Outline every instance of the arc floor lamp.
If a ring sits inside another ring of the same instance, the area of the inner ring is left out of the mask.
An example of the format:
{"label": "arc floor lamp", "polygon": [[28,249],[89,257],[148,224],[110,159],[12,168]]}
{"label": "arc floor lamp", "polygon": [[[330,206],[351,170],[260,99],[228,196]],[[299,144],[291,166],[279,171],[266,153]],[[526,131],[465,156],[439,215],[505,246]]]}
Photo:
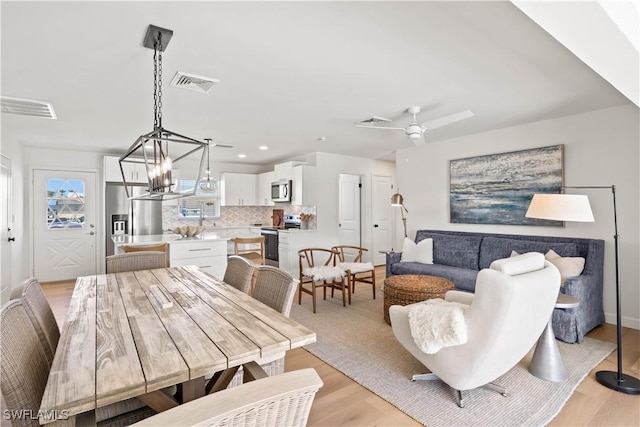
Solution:
{"label": "arc floor lamp", "polygon": [[[617,214],[615,186],[564,186],[560,189],[607,189],[611,190],[613,198],[615,261],[616,293],[617,361],[617,371],[596,371],[596,379],[601,384],[616,391],[628,394],[640,394],[640,380],[622,372],[622,359],[621,306],[619,260],[619,238],[617,222]],[[587,195],[562,194],[534,194],[532,200],[525,216],[531,218],[565,221],[594,222],[594,219]]]}
{"label": "arc floor lamp", "polygon": [[403,196],[398,192],[394,194],[393,194],[391,198],[391,205],[401,207],[400,212],[404,230],[404,237],[407,237],[407,231],[406,222],[407,220],[404,214],[405,212],[408,213],[408,211],[404,205],[403,200]]}

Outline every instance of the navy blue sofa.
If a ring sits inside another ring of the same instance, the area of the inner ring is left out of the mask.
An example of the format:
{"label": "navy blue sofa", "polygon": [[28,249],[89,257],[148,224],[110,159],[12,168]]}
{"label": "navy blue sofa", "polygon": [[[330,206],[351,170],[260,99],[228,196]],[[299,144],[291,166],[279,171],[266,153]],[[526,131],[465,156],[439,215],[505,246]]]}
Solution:
{"label": "navy blue sofa", "polygon": [[401,262],[401,252],[389,252],[386,258],[386,276],[409,274],[417,274],[439,276],[451,280],[458,290],[474,292],[476,277],[480,269],[488,268],[493,260],[510,257],[512,250],[521,253],[536,251],[545,254],[550,248],[563,257],[585,257],[585,268],[580,276],[567,278],[561,288],[561,292],[578,298],[581,302],[577,308],[569,309],[555,309],[553,315],[553,330],[557,338],[569,343],[582,342],[585,334],[595,327],[604,323],[603,292],[604,240],[594,239],[542,236],[516,235],[435,230],[417,230],[415,243],[427,238],[433,238],[433,264],[425,264],[414,262]]}

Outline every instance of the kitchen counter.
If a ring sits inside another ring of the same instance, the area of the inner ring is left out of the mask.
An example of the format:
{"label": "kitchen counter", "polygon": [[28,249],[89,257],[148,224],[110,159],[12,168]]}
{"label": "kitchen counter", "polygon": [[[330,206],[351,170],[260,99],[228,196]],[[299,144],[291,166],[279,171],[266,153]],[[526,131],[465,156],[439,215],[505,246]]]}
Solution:
{"label": "kitchen counter", "polygon": [[113,235],[112,239],[116,245],[122,245],[126,244],[141,245],[162,243],[164,242],[173,244],[178,243],[183,243],[214,240],[228,240],[229,238],[221,235],[221,233],[208,231],[193,237],[182,237],[176,234],[170,233],[155,235],[137,235],[133,236],[129,235]]}

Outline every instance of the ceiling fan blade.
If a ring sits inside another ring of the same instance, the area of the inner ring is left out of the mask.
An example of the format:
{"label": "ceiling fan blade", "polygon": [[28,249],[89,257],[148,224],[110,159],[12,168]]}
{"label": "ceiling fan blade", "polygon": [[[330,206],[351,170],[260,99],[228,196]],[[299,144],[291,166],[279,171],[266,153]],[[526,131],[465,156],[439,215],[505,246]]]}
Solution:
{"label": "ceiling fan blade", "polygon": [[406,131],[406,129],[405,128],[395,127],[378,126],[374,126],[366,125],[356,124],[357,127],[367,128],[378,129],[384,129],[397,130],[401,130]]}
{"label": "ceiling fan blade", "polygon": [[474,116],[473,112],[466,110],[461,112],[456,113],[422,123],[421,127],[427,130],[431,130],[440,127],[453,123],[460,120]]}
{"label": "ceiling fan blade", "polygon": [[232,145],[228,145],[215,143],[211,143],[211,148],[219,147],[222,148],[233,148],[236,146]]}

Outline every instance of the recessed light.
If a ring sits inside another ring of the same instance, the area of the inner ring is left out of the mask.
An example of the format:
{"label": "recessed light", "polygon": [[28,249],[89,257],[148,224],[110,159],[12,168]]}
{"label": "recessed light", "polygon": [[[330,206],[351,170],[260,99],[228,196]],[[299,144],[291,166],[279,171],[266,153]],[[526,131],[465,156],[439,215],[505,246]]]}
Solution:
{"label": "recessed light", "polygon": [[268,150],[269,147],[265,145],[261,145],[260,147],[259,145],[259,149],[265,151],[263,150]]}
{"label": "recessed light", "polygon": [[246,158],[246,154],[238,154],[238,157],[241,158]]}

